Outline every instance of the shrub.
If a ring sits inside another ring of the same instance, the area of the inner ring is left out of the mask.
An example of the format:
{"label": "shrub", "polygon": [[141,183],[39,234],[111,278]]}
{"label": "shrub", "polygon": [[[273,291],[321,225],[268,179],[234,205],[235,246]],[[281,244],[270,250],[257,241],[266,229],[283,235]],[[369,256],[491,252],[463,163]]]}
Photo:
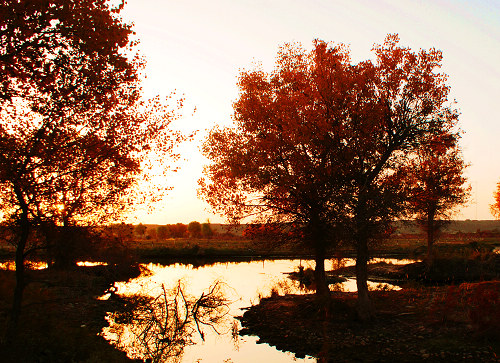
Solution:
{"label": "shrub", "polygon": [[500,338],[500,333],[498,329],[500,325],[500,281],[489,281],[477,283],[464,283],[459,286],[450,286],[445,294],[439,296],[435,299],[430,311],[432,319],[437,322],[456,321],[464,322],[470,325],[474,332],[480,336],[489,337],[497,339]]}

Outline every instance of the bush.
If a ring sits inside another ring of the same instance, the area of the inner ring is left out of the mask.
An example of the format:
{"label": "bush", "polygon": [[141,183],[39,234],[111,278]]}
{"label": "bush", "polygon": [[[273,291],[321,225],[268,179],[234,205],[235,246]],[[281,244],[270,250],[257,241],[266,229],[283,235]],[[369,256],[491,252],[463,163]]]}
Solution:
{"label": "bush", "polygon": [[474,332],[480,336],[488,337],[496,339],[500,338],[500,332],[497,327],[500,326],[500,281],[487,281],[489,282],[471,283],[464,283],[459,286],[450,286],[445,294],[436,298],[430,311],[431,315],[431,319],[441,323],[448,321],[459,321],[464,322],[470,325]]}
{"label": "bush", "polygon": [[202,227],[200,223],[196,221],[193,221],[189,223],[187,229],[189,233],[192,238],[199,238],[201,235],[202,231]]}

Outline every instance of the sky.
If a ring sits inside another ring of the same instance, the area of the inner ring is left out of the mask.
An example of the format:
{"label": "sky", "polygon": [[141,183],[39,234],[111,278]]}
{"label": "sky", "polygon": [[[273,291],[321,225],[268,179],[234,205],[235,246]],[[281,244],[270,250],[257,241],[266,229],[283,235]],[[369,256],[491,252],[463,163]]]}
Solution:
{"label": "sky", "polygon": [[207,131],[216,125],[231,125],[232,104],[238,97],[237,79],[240,72],[261,66],[265,71],[272,71],[279,46],[287,42],[299,42],[307,49],[311,49],[314,38],[350,46],[353,63],[374,58],[373,45],[382,43],[388,33],[399,33],[401,45],[410,47],[414,50],[434,48],[443,51],[442,71],[448,75],[448,83],[451,87],[450,101],[455,100],[460,113],[460,127],[464,133],[461,142],[464,158],[469,164],[466,175],[472,188],[471,202],[456,215],[455,219],[493,219],[488,206],[493,203],[493,193],[500,178],[500,117],[497,108],[500,101],[500,0],[422,0],[418,1],[396,0],[209,0],[128,0],[122,15],[125,21],[133,23],[137,38],[140,42],[138,49],[147,62],[143,86],[146,96],[166,96],[174,91],[186,99],[183,116],[173,125],[186,132],[199,130],[193,142],[179,147],[182,156],[177,173],[170,173],[162,183],[173,188],[162,201],[156,204],[152,210],[140,209],[135,214],[136,222],[161,224],[196,221],[218,223],[224,221],[223,217],[212,214],[208,205],[196,197],[197,181],[202,175],[203,165],[207,163],[199,149]]}

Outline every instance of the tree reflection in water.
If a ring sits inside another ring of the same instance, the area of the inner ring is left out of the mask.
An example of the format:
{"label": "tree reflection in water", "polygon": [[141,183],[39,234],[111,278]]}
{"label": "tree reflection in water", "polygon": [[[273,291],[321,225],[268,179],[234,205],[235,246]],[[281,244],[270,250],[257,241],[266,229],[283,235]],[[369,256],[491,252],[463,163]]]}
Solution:
{"label": "tree reflection in water", "polygon": [[226,297],[224,290],[226,285],[218,280],[197,298],[192,297],[187,295],[180,280],[175,288],[167,290],[162,283],[160,295],[153,297],[137,294],[121,298],[126,300],[127,309],[114,313],[110,316],[116,347],[127,351],[130,357],[153,362],[180,362],[185,346],[195,344],[195,335],[199,335],[203,341],[205,337],[204,328],[212,329],[218,334],[231,332],[231,325],[232,317],[228,316],[230,302]]}

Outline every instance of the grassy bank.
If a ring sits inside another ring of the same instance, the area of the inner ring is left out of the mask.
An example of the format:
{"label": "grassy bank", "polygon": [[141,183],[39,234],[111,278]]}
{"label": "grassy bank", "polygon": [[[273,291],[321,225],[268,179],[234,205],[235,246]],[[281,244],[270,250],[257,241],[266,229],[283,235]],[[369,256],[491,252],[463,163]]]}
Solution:
{"label": "grassy bank", "polygon": [[360,323],[355,317],[356,293],[333,292],[331,302],[327,307],[317,302],[313,296],[299,295],[272,296],[261,300],[259,304],[251,307],[241,318],[244,328],[239,334],[257,335],[261,341],[293,353],[298,357],[310,355],[320,358],[324,362],[350,362],[354,361],[371,362],[391,361],[402,362],[418,362],[422,361],[439,362],[459,361],[468,362],[497,362],[500,351],[498,325],[500,321],[499,281],[485,283],[465,284],[453,289],[445,286],[437,287],[408,287],[399,291],[373,291],[371,297],[378,313],[375,320],[367,324]]}
{"label": "grassy bank", "polygon": [[[295,258],[313,258],[311,251],[288,245],[271,248],[266,243],[252,240],[238,239],[231,240],[223,239],[192,239],[184,238],[159,241],[138,240],[131,243],[130,248],[140,262],[194,262],[203,263],[203,261],[240,261],[260,259]],[[371,247],[371,257],[418,258],[425,256],[427,247],[424,236],[415,234],[416,238],[401,237],[393,238]],[[435,244],[435,252],[440,255],[467,255],[476,251],[491,251],[500,246],[500,238],[480,238],[470,241],[447,239]],[[328,254],[328,257],[355,257],[355,250],[349,246],[342,246],[341,248]]]}
{"label": "grassy bank", "polygon": [[[126,280],[141,273],[137,267],[119,267],[97,266],[95,267],[78,267],[70,271],[61,271],[39,270],[29,272],[30,282],[25,290],[18,338],[14,343],[7,345],[0,345],[0,355],[2,362],[125,362],[130,361],[124,353],[116,350],[105,340],[98,335],[107,323],[105,319],[107,312],[119,308],[114,301],[96,299],[117,280]],[[14,283],[14,271],[0,271],[0,326],[5,326],[12,298]]]}
{"label": "grassy bank", "polygon": [[[257,313],[252,321],[247,314],[245,332],[258,335],[262,340],[298,354],[319,354],[326,348],[327,359],[334,357],[348,361],[353,357],[361,359],[391,359],[408,362],[406,351],[411,350],[410,361],[430,358],[442,361],[476,359],[487,361],[492,360],[498,352],[498,345],[491,342],[497,338],[489,327],[490,321],[498,326],[499,294],[500,285],[495,281],[490,285],[475,282],[452,291],[448,286],[421,286],[413,281],[400,291],[372,292],[379,315],[374,325],[362,326],[353,319],[355,294],[335,292],[327,317],[306,297],[273,297],[250,309]],[[104,318],[108,312],[122,309],[118,300],[102,300],[96,299],[116,281],[125,280],[138,274],[140,270],[115,267],[98,266],[94,267],[80,267],[64,272],[48,270],[30,271],[30,283],[26,289],[22,316],[20,338],[17,344],[0,347],[1,360],[7,362],[103,362],[116,362],[129,361],[124,353],[117,351],[98,335],[107,323]],[[312,258],[311,254],[286,246],[271,250],[254,241],[239,239],[180,239],[160,241],[136,241],[129,247],[138,262],[185,262],[200,265],[217,261],[238,261],[279,258]],[[495,238],[469,241],[446,240],[436,244],[437,268],[433,273],[445,283],[485,279],[485,272],[497,273],[487,278],[498,279],[498,256],[490,252],[500,245]],[[419,257],[426,253],[424,239],[399,238],[390,240],[373,248],[372,256],[411,258]],[[10,309],[14,284],[14,271],[0,271],[0,326],[4,326]],[[412,275],[410,266],[389,266],[381,275],[387,277],[387,271],[398,272],[397,279],[406,280]],[[354,257],[353,250],[346,248],[337,252],[344,257]],[[3,258],[11,258],[12,249],[3,249]],[[321,332],[310,330],[309,325],[327,329]],[[456,279],[457,273],[469,274],[463,280]],[[476,285],[485,287],[481,292],[474,293]],[[476,265],[471,261],[484,261],[486,265]],[[377,348],[377,355],[369,355]],[[454,273],[455,279],[446,276]],[[474,341],[469,341],[469,336],[474,336]],[[376,265],[369,267],[372,273]],[[471,311],[468,306],[477,306]]]}

